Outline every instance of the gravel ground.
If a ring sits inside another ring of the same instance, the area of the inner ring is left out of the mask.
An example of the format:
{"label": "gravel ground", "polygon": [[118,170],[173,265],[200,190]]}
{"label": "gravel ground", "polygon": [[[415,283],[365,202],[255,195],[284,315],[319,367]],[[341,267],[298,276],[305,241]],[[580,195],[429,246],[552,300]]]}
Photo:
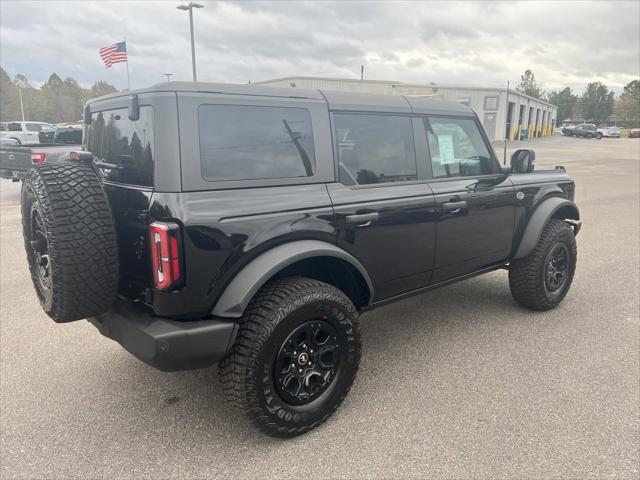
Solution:
{"label": "gravel ground", "polygon": [[0,182],[0,429],[0,477],[5,478],[231,478],[639,478],[640,435],[639,186],[640,141],[631,139],[580,140],[558,136],[508,145],[536,149],[538,169],[563,163],[577,181],[577,200],[585,225],[578,238],[579,262],[572,290],[559,309],[537,314],[518,307],[511,298],[505,271],[496,272],[388,306],[362,316],[364,349],[360,373],[344,405],[324,426],[294,440],[280,441],[259,435],[223,401],[215,368],[166,375],[145,366],[85,322],[56,325],[41,311],[30,283],[20,231],[19,184]]}

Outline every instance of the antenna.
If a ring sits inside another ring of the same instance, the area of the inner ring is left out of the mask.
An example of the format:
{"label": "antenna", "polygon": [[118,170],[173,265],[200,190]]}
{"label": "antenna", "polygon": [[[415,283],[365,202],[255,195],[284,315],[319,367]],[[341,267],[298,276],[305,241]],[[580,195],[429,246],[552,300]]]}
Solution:
{"label": "antenna", "polygon": [[166,77],[168,83],[170,81],[170,77],[173,76],[173,73],[163,73],[162,75]]}
{"label": "antenna", "polygon": [[[509,96],[509,81],[507,81],[506,98],[506,111],[505,124],[508,126],[510,134],[511,127],[511,123],[508,118],[510,113]],[[503,157],[503,165],[506,165],[507,139],[507,132],[505,128],[504,148]]]}

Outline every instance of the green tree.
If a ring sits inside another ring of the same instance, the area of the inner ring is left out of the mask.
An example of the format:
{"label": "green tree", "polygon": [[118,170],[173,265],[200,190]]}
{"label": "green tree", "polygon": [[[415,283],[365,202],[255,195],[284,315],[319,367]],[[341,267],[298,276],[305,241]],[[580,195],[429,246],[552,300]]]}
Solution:
{"label": "green tree", "polygon": [[596,123],[606,121],[609,116],[613,113],[614,101],[614,93],[610,91],[607,86],[600,82],[590,82],[587,86],[585,91],[578,101],[578,105],[581,113],[585,121]]}
{"label": "green tree", "polygon": [[573,93],[569,86],[559,91],[553,91],[548,95],[548,102],[558,107],[558,111],[556,119],[556,126],[558,126],[565,120],[571,118],[574,112],[574,108],[578,100],[578,96]]}
{"label": "green tree", "polygon": [[623,92],[623,96],[624,94],[628,94],[634,97],[640,101],[640,80],[633,80],[624,86]]}
{"label": "green tree", "polygon": [[0,121],[18,120],[22,118],[20,106],[19,93],[22,92],[26,120],[46,121],[54,123],[76,121],[81,118],[83,105],[88,99],[116,92],[115,87],[103,81],[97,81],[89,88],[83,88],[73,79],[68,77],[63,80],[54,72],[40,89],[33,87],[26,76],[19,74],[12,81],[5,70],[0,67]]}
{"label": "green tree", "polygon": [[21,119],[18,90],[11,80],[5,70],[0,68],[0,121],[8,121]]}
{"label": "green tree", "polygon": [[640,81],[634,80],[625,85],[623,92],[619,99],[615,103],[614,110],[618,120],[622,121],[629,124],[633,127],[637,126],[640,122]]}
{"label": "green tree", "polygon": [[527,69],[521,77],[520,85],[516,89],[521,92],[531,97],[541,99],[544,97],[544,92],[536,85],[535,74],[531,70]]}
{"label": "green tree", "polygon": [[89,90],[89,99],[117,92],[116,88],[104,81],[100,80],[94,83]]}

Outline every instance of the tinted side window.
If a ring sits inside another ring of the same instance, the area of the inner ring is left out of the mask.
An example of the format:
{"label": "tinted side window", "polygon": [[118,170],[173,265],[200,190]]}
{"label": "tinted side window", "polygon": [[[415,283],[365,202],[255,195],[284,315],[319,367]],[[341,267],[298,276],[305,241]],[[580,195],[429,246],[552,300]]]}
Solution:
{"label": "tinted side window", "polygon": [[458,177],[484,175],[496,173],[496,166],[483,139],[476,123],[473,119],[451,118],[439,118],[433,117],[424,119],[434,178]]}
{"label": "tinted side window", "polygon": [[8,124],[8,130],[11,131],[22,131],[21,124],[16,122],[13,122]]}
{"label": "tinted side window", "polygon": [[72,129],[61,127],[56,130],[54,139],[54,143],[73,144],[77,145],[82,144],[82,130],[80,129],[72,128]]}
{"label": "tinted side window", "polygon": [[414,180],[417,179],[417,170],[411,118],[402,116],[338,113],[334,115],[335,135],[337,140],[340,174],[340,180],[343,184],[350,185],[356,184],[360,185]]}
{"label": "tinted side window", "polygon": [[116,165],[116,169],[100,168],[106,180],[132,185],[147,186],[153,186],[154,133],[153,128],[153,108],[149,106],[140,106],[140,119],[134,121],[128,120],[128,112],[126,108],[94,113],[92,117],[92,122],[87,131],[87,148],[99,161]]}
{"label": "tinted side window", "polygon": [[211,105],[200,105],[199,110],[199,125],[201,172],[204,179],[210,181],[233,180],[247,180],[304,177],[313,176],[315,169],[314,143],[309,110],[302,108],[258,106]]}
{"label": "tinted side window", "polygon": [[25,124],[27,132],[28,131],[32,131],[36,132],[42,131],[43,127],[42,129],[43,125],[42,124],[34,123],[27,123]]}

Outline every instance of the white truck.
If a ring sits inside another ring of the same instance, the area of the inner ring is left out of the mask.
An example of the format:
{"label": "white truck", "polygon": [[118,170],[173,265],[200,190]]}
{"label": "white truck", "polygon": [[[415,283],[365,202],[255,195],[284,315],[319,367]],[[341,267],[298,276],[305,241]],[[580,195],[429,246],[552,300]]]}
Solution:
{"label": "white truck", "polygon": [[25,121],[11,121],[9,122],[4,122],[0,128],[0,138],[10,138],[14,139],[20,144],[24,144],[49,143],[53,140],[53,136],[55,132],[55,126],[45,122]]}

